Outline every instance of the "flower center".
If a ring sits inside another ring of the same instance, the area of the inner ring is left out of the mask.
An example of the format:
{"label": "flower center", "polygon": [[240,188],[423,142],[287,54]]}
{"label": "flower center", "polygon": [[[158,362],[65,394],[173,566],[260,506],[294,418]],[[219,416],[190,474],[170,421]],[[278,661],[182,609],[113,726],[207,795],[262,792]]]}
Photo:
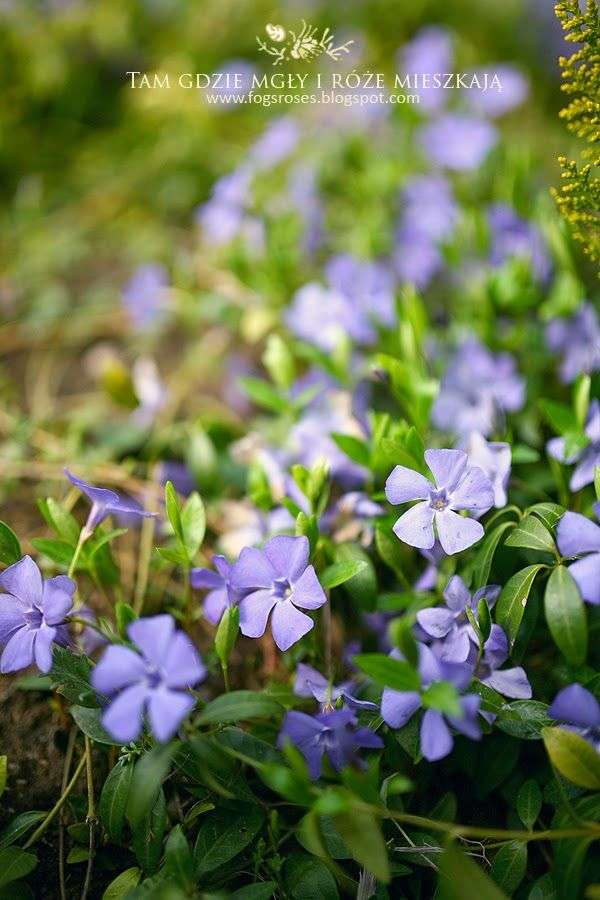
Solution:
{"label": "flower center", "polygon": [[23,615],[24,620],[30,629],[36,630],[42,627],[43,621],[43,613],[38,607],[34,606],[32,608],[26,611]]}
{"label": "flower center", "polygon": [[159,687],[162,682],[162,675],[159,669],[152,667],[148,667],[146,674],[146,680],[147,684],[150,689],[155,689]]}
{"label": "flower center", "polygon": [[287,578],[281,577],[275,579],[272,585],[272,591],[274,596],[279,600],[288,600],[292,593],[292,588],[290,583]]}
{"label": "flower center", "polygon": [[442,489],[440,490],[434,490],[430,491],[430,507],[436,510],[442,511],[449,505],[449,501],[446,489]]}

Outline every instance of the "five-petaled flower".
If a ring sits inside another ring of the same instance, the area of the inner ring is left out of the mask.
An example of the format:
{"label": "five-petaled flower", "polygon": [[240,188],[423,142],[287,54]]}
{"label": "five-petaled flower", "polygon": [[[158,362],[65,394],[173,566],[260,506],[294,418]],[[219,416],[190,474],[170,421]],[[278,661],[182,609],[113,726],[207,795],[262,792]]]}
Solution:
{"label": "five-petaled flower", "polygon": [[43,673],[49,672],[52,665],[52,643],[67,645],[69,636],[66,617],[72,609],[75,584],[70,578],[60,575],[43,581],[39,568],[30,556],[26,556],[0,573],[0,644],[5,644],[0,661],[0,672],[5,673],[13,672],[27,667],[34,662]]}
{"label": "five-petaled flower", "polygon": [[81,541],[86,540],[93,532],[109,515],[120,515],[130,517],[152,517],[157,514],[144,511],[141,507],[132,500],[124,497],[114,491],[92,485],[77,477],[66,468],[65,473],[70,482],[89,498],[92,505],[81,534]]}
{"label": "five-petaled flower", "polygon": [[586,740],[600,753],[600,705],[592,693],[576,683],[574,683],[560,690],[548,710],[549,716]]}
{"label": "five-petaled flower", "polygon": [[187,690],[205,678],[206,670],[196,649],[187,635],[175,629],[175,623],[171,615],[163,614],[134,621],[127,627],[127,635],[136,648],[113,645],[107,648],[90,676],[95,691],[113,698],[102,715],[103,725],[111,736],[125,744],[135,739],[142,730],[144,714],[148,716],[152,733],[161,742],[169,740],[192,709],[196,700]]}
{"label": "five-petaled flower", "polygon": [[376,704],[366,700],[361,700],[354,696],[355,684],[353,680],[344,681],[337,685],[331,684],[318,670],[304,663],[299,663],[296,672],[296,677],[294,685],[294,693],[298,696],[307,698],[312,696],[320,703],[324,711],[333,708],[337,700],[342,700],[351,708],[377,711],[378,708]]}
{"label": "five-petaled flower", "polygon": [[[569,571],[578,585],[582,598],[589,603],[596,605],[600,605],[600,526],[578,513],[567,511],[562,517],[557,528],[557,541],[560,552],[564,557],[582,557],[569,565]],[[600,502],[593,507],[596,514],[600,520]]]}
{"label": "five-petaled flower", "polygon": [[388,501],[395,505],[415,500],[421,501],[404,513],[397,521],[393,530],[399,539],[412,546],[423,549],[433,548],[437,536],[444,552],[450,555],[466,549],[479,540],[484,534],[484,529],[478,521],[458,515],[457,510],[484,511],[494,505],[494,492],[491,482],[482,470],[476,467],[468,468],[468,455],[460,450],[442,449],[430,449],[425,452],[425,459],[435,479],[435,485],[419,472],[400,465],[396,466],[387,479],[385,490]]}
{"label": "five-petaled flower", "polygon": [[[481,699],[477,694],[467,694],[459,698],[459,715],[446,715],[436,709],[430,708],[425,711],[420,728],[420,744],[423,757],[431,762],[441,759],[451,752],[454,741],[449,725],[457,731],[473,740],[480,740],[481,732],[477,720]],[[471,667],[463,664],[452,663],[437,659],[432,650],[423,644],[419,644],[419,661],[418,668],[423,689],[437,682],[444,681],[450,682],[458,692],[464,691],[471,680]],[[381,704],[381,715],[390,728],[399,729],[405,725],[423,704],[422,695],[416,691],[400,691],[384,688]],[[393,650],[391,656],[398,659],[402,658],[399,651]]]}
{"label": "five-petaled flower", "polygon": [[283,746],[287,740],[295,745],[305,757],[311,779],[318,779],[321,773],[323,756],[326,755],[333,768],[338,772],[348,765],[362,766],[357,750],[362,749],[379,749],[383,747],[383,741],[368,727],[357,727],[357,719],[351,710],[344,708],[312,716],[296,711],[287,712],[278,739],[278,746]]}
{"label": "five-petaled flower", "polygon": [[500,593],[500,586],[490,585],[480,588],[472,596],[460,576],[452,576],[444,592],[446,607],[434,607],[421,610],[416,615],[418,624],[428,637],[440,641],[437,654],[440,658],[452,662],[464,663],[469,656],[471,645],[478,646],[478,638],[467,616],[467,608],[471,609],[476,618],[479,601],[484,599],[490,607],[494,605]]}
{"label": "five-petaled flower", "polygon": [[309,563],[309,542],[305,536],[294,537],[281,535],[269,539],[262,550],[248,547],[243,550],[235,566],[235,582],[240,591],[250,591],[240,602],[240,628],[243,635],[250,637],[261,637],[264,633],[272,610],[272,632],[277,648],[285,651],[313,628],[314,621],[299,609],[318,609],[328,600],[313,568]]}
{"label": "five-petaled flower", "polygon": [[242,595],[235,583],[235,566],[222,555],[215,555],[213,561],[217,572],[207,568],[193,568],[190,573],[190,582],[193,588],[207,591],[203,608],[206,619],[214,625],[219,623],[226,609],[238,603]]}

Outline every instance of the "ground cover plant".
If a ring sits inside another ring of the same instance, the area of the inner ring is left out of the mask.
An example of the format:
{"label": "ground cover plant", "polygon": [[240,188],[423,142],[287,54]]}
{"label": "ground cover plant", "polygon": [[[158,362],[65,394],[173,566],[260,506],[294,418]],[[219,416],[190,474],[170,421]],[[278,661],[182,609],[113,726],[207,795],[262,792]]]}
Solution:
{"label": "ground cover plant", "polygon": [[[17,124],[4,112],[10,254],[0,290],[2,367],[0,421],[0,741],[0,897],[197,898],[441,898],[543,900],[600,896],[600,689],[598,641],[600,594],[600,339],[592,156],[551,199],[558,151],[575,160],[579,151],[558,120],[558,54],[571,52],[537,4],[496,12],[474,5],[472,18],[427,3],[398,23],[394,10],[315,8],[300,34],[308,41],[333,29],[346,50],[335,65],[415,72],[498,71],[503,90],[423,88],[415,104],[353,103],[269,111],[231,100],[211,112],[195,92],[138,91],[112,82],[128,69],[168,68],[176,42],[193,58],[195,24],[208,54],[220,10],[208,3],[202,18],[192,4],[75,3],[4,7],[6,58],[25,50],[12,95],[30,114]],[[564,117],[594,147],[598,13],[564,1],[557,11],[578,56],[562,66],[575,104]],[[247,73],[272,65],[260,52],[287,32],[259,5],[240,14],[244,39],[221,36],[215,70]],[[533,61],[524,16],[549,29]],[[327,65],[328,36],[297,65]],[[113,84],[98,124],[97,87]],[[27,156],[41,120],[39,161]],[[55,181],[60,143],[70,163]],[[76,95],[66,90],[76,72],[82,79]]]}

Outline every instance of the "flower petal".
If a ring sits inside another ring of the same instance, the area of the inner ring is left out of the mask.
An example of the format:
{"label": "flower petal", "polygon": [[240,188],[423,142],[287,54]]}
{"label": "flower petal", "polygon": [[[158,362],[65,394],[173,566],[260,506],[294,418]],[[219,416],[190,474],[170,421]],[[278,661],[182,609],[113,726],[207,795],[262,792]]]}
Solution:
{"label": "flower petal", "polygon": [[467,628],[462,626],[454,629],[449,633],[443,642],[441,652],[440,658],[445,661],[453,663],[464,663],[468,658],[471,645]]}
{"label": "flower petal", "polygon": [[454,716],[448,716],[448,721],[459,733],[463,734],[473,740],[479,740],[481,737],[481,730],[477,719],[477,715],[481,702],[481,698],[479,695],[471,694],[460,698],[460,703],[462,711],[462,716],[458,717]]}
{"label": "flower petal", "polygon": [[260,590],[247,595],[240,603],[240,629],[243,635],[254,638],[261,637],[265,631],[269,614],[277,602],[271,591],[265,590]]}
{"label": "flower petal", "polygon": [[483,527],[479,522],[469,518],[461,516],[449,509],[435,512],[435,522],[440,543],[447,554],[451,555],[462,551],[473,545],[483,537],[484,533]]}
{"label": "flower petal", "polygon": [[393,528],[394,532],[399,539],[412,546],[422,549],[430,549],[436,543],[433,529],[434,511],[428,502],[420,502],[405,512],[396,522]]}
{"label": "flower petal", "polygon": [[385,688],[382,695],[381,704],[381,714],[385,722],[391,727],[397,729],[403,727],[421,705],[421,699],[419,693],[415,692],[401,692],[393,690],[389,688]]}
{"label": "flower petal", "polygon": [[446,756],[451,752],[453,745],[453,738],[441,714],[437,710],[427,709],[421,722],[420,735],[420,741],[421,751],[424,758],[431,762],[436,761]]}
{"label": "flower petal", "polygon": [[449,581],[444,591],[443,595],[449,608],[456,612],[463,612],[467,606],[471,601],[471,596],[469,591],[463,580],[460,576],[455,575]]}
{"label": "flower petal", "polygon": [[42,578],[39,568],[30,556],[26,555],[22,559],[5,569],[0,575],[0,588],[28,604],[38,604],[42,596]]}
{"label": "flower petal", "polygon": [[427,498],[433,486],[422,474],[405,466],[397,465],[387,478],[385,486],[385,493],[389,502],[395,505],[414,500],[423,500]]}
{"label": "flower petal", "polygon": [[148,716],[152,732],[159,742],[166,742],[174,735],[183,721],[193,708],[196,702],[192,695],[179,691],[168,690],[162,687],[150,692],[148,700]]}
{"label": "flower petal", "polygon": [[530,699],[532,696],[532,690],[526,674],[522,667],[516,667],[508,669],[493,672],[486,678],[481,679],[483,683],[489,686],[501,694],[507,697],[517,699]]}
{"label": "flower petal", "polygon": [[327,597],[317,577],[313,566],[309,565],[293,586],[293,590],[290,598],[295,605],[307,609],[315,609],[320,607],[327,602]]}
{"label": "flower petal", "polygon": [[201,590],[208,589],[220,589],[223,585],[223,576],[219,573],[207,568],[192,568],[190,572],[190,582],[193,588]]}
{"label": "flower petal", "polygon": [[600,451],[597,445],[592,445],[585,450],[578,464],[574,470],[570,480],[570,488],[572,492],[578,491],[587,485],[593,483],[595,474],[595,470],[600,464]]}
{"label": "flower petal", "polygon": [[571,564],[568,568],[570,573],[578,585],[581,595],[584,600],[591,604],[600,605],[600,553],[593,553]]}
{"label": "flower petal", "polygon": [[25,626],[14,632],[3,651],[0,663],[0,672],[4,674],[26,668],[33,662],[34,655],[33,648],[36,631]]}
{"label": "flower petal", "polygon": [[557,542],[561,555],[570,557],[590,552],[600,551],[600,526],[581,514],[567,511],[559,521],[557,529]]}
{"label": "flower petal", "polygon": [[125,744],[137,738],[142,729],[142,720],[144,705],[148,696],[148,691],[145,685],[137,684],[127,688],[119,694],[107,708],[102,717],[102,723],[107,732],[115,739]]}
{"label": "flower petal", "polygon": [[52,667],[52,645],[56,635],[56,629],[43,624],[40,628],[35,631],[34,650],[34,656],[36,664],[39,670],[44,673],[48,673]]}
{"label": "flower petal", "polygon": [[270,587],[277,576],[276,571],[264,552],[254,547],[245,547],[241,552],[237,562],[233,565],[232,579],[235,583],[236,588],[242,591],[253,590]]}
{"label": "flower petal", "polygon": [[[72,609],[73,605],[72,597],[75,590],[75,583],[63,576],[59,576],[55,578],[47,579],[43,585],[42,605],[44,620],[50,625],[56,625],[61,624]],[[69,585],[64,583],[69,581]],[[66,586],[69,590],[64,590]]]}
{"label": "flower petal", "polygon": [[274,641],[280,650],[285,651],[299,640],[313,628],[314,624],[313,619],[301,612],[289,601],[280,601],[275,606],[272,617],[271,624]]}
{"label": "flower petal", "polygon": [[451,494],[450,501],[451,508],[455,509],[486,510],[493,506],[495,499],[493,486],[488,476],[478,466],[469,469]]}
{"label": "flower petal", "polygon": [[107,695],[114,694],[122,689],[139,681],[145,677],[147,671],[146,666],[141,656],[128,647],[111,645],[105,651],[96,666],[91,671],[91,683],[95,690]]}
{"label": "flower petal", "polygon": [[168,614],[162,614],[136,620],[129,625],[127,629],[128,636],[140,649],[146,660],[158,667],[162,666],[164,658],[175,628],[174,618]]}
{"label": "flower petal", "polygon": [[310,547],[306,536],[295,537],[286,535],[277,535],[269,540],[264,547],[265,555],[279,576],[287,578],[292,583],[298,580],[308,565]]}
{"label": "flower petal", "polygon": [[24,625],[24,612],[27,607],[22,601],[10,594],[0,594],[0,644],[6,643],[11,635],[19,628]]}
{"label": "flower petal", "polygon": [[466,453],[460,450],[446,449],[430,449],[425,451],[425,460],[434,477],[438,489],[444,488],[449,491],[453,490],[456,486],[467,465],[468,458]]}
{"label": "flower petal", "polygon": [[219,623],[225,610],[229,606],[228,592],[226,588],[219,588],[208,592],[205,598],[203,606],[203,612],[205,617],[211,624],[216,625]]}
{"label": "flower petal", "polygon": [[446,636],[454,623],[455,615],[451,610],[437,607],[420,610],[417,614],[416,619],[419,624],[431,637],[438,638],[442,638]]}
{"label": "flower petal", "polygon": [[593,695],[579,684],[575,683],[564,688],[556,696],[548,711],[550,717],[561,722],[567,722],[582,727],[600,727],[600,705]]}
{"label": "flower petal", "polygon": [[169,688],[187,688],[193,686],[206,677],[206,669],[195,646],[187,635],[181,631],[177,631],[171,641],[165,656],[162,669],[164,673],[164,684]]}

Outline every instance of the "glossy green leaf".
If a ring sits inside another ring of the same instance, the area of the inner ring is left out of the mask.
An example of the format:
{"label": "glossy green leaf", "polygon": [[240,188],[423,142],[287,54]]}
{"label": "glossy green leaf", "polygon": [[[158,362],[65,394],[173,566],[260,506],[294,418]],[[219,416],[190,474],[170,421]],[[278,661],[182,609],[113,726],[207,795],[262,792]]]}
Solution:
{"label": "glossy green leaf", "polygon": [[510,529],[515,527],[514,521],[505,521],[496,526],[485,538],[478,550],[473,568],[473,588],[477,589],[488,584],[489,576],[494,556],[504,534]]}
{"label": "glossy green leaf", "polygon": [[361,560],[350,560],[332,564],[323,571],[319,577],[319,581],[325,590],[331,589],[345,583],[366,568],[366,563]]}
{"label": "glossy green leaf", "polygon": [[0,561],[7,566],[11,565],[19,560],[23,555],[21,550],[19,541],[16,535],[8,525],[0,520]]}
{"label": "glossy green leaf", "polygon": [[438,892],[439,900],[508,900],[507,896],[489,877],[480,866],[455,846],[450,846],[441,856],[439,863],[439,871]]}
{"label": "glossy green leaf", "polygon": [[542,735],[550,760],[559,773],[576,785],[596,791],[600,791],[600,756],[586,740],[573,732],[559,727],[543,728]]}
{"label": "glossy green leaf", "polygon": [[141,876],[141,870],[137,867],[131,867],[119,874],[107,887],[102,896],[102,900],[123,900],[139,883]]}
{"label": "glossy green leaf", "polygon": [[542,793],[538,783],[533,779],[529,779],[521,785],[517,795],[516,806],[519,817],[527,829],[531,830],[538,818],[542,807]]}
{"label": "glossy green leaf", "polygon": [[535,564],[527,567],[513,575],[505,585],[502,590],[496,606],[496,621],[504,630],[508,637],[511,649],[517,637],[523,614],[533,583],[537,575],[545,566],[541,564]]}
{"label": "glossy green leaf", "polygon": [[283,869],[283,881],[287,895],[296,900],[338,900],[339,895],[335,879],[327,867],[319,858],[302,853],[294,853],[286,859]]}
{"label": "glossy green leaf", "polygon": [[545,526],[535,515],[526,515],[514,529],[504,542],[506,546],[516,547],[535,550],[548,553],[553,553],[555,549],[555,543],[553,537]]}
{"label": "glossy green leaf", "polygon": [[71,707],[71,715],[82,732],[94,741],[103,744],[117,746],[121,746],[121,742],[112,738],[104,728],[101,722],[101,711],[98,709],[75,705]]}
{"label": "glossy green leaf", "polygon": [[209,703],[204,709],[199,717],[199,721],[205,724],[218,724],[237,722],[249,719],[279,717],[283,711],[283,707],[277,702],[263,693],[245,690],[240,690],[221,695]]}
{"label": "glossy green leaf", "polygon": [[25,851],[20,848],[14,846],[10,846],[0,850],[0,887],[18,880],[28,875],[37,865],[38,861],[36,856],[32,853]]}
{"label": "glossy green leaf", "polygon": [[102,788],[98,808],[99,815],[105,830],[110,840],[120,844],[126,816],[127,805],[134,772],[134,764],[120,761],[111,770]]}
{"label": "glossy green leaf", "polygon": [[380,824],[374,816],[367,812],[360,809],[353,809],[347,812],[341,813],[333,817],[334,825],[352,856],[358,863],[382,882],[387,883],[390,878],[390,871],[387,850]]}
{"label": "glossy green leaf", "polygon": [[510,841],[502,846],[494,857],[490,872],[491,877],[501,889],[511,897],[524,878],[527,866],[527,844],[516,841]]}
{"label": "glossy green leaf", "polygon": [[192,885],[194,881],[194,859],[189,845],[181,825],[177,825],[170,833],[167,839],[165,849],[165,871],[172,879],[184,889]]}
{"label": "glossy green leaf", "polygon": [[585,605],[575,581],[565,566],[559,566],[552,572],[546,586],[544,601],[546,621],[555,643],[569,662],[574,665],[580,665],[586,658],[588,641],[587,620]]}
{"label": "glossy green leaf", "polygon": [[381,685],[399,691],[419,691],[421,686],[419,674],[408,662],[395,659],[380,653],[369,653],[356,655],[353,660],[354,664],[366,674]]}
{"label": "glossy green leaf", "polygon": [[15,816],[0,832],[0,849],[7,847],[19,840],[24,834],[40,821],[45,818],[46,813],[41,811],[28,811]]}
{"label": "glossy green leaf", "polygon": [[234,810],[221,809],[207,815],[201,822],[194,848],[194,858],[197,878],[227,863],[245,849],[256,838],[264,823],[264,815],[259,807],[238,803]]}
{"label": "glossy green leaf", "polygon": [[181,522],[183,533],[183,541],[189,560],[192,561],[198,552],[203,542],[206,528],[206,516],[204,504],[199,494],[194,490],[187,499],[181,511]]}

